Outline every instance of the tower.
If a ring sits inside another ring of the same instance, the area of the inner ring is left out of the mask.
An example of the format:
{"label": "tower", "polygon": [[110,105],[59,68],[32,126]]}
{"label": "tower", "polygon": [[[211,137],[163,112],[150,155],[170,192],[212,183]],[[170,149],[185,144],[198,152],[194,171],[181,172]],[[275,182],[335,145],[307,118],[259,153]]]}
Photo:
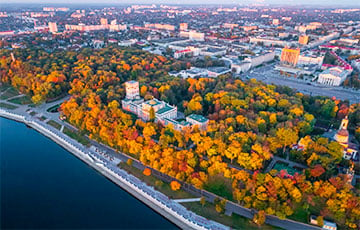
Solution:
{"label": "tower", "polygon": [[188,28],[188,24],[186,23],[180,23],[180,31],[186,31]]}
{"label": "tower", "polygon": [[125,82],[126,94],[126,99],[137,99],[135,98],[139,97],[139,82],[135,81],[132,80],[132,81]]}
{"label": "tower", "polygon": [[281,63],[285,64],[286,65],[296,66],[300,54],[300,50],[299,48],[295,49],[293,49],[285,47],[285,48],[282,49],[281,57],[280,59]]}
{"label": "tower", "polygon": [[341,126],[340,124],[339,130],[343,129],[347,129],[348,125],[348,121],[349,123],[347,115],[343,120],[342,118]]}
{"label": "tower", "polygon": [[58,31],[57,24],[56,22],[50,22],[48,23],[49,31],[52,33],[56,33]]}
{"label": "tower", "polygon": [[100,24],[103,25],[107,25],[108,24],[108,20],[105,18],[101,18],[100,20]]}
{"label": "tower", "polygon": [[349,133],[347,129],[348,123],[348,117],[346,116],[342,121],[338,131],[337,132],[334,137],[335,140],[346,148],[348,147],[349,135]]}

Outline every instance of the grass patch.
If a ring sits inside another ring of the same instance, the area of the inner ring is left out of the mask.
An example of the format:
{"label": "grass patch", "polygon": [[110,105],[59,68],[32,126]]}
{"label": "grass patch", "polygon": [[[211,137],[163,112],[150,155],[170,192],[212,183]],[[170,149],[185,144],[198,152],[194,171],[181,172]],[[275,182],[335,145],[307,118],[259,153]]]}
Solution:
{"label": "grass patch", "polygon": [[253,223],[250,219],[240,216],[236,214],[232,214],[232,216],[228,216],[224,214],[220,214],[215,210],[215,206],[212,204],[208,202],[203,206],[198,202],[191,202],[187,203],[181,203],[183,206],[197,214],[202,216],[208,219],[213,220],[220,223],[230,227],[234,229],[244,229],[248,230],[263,229],[267,230],[276,229],[281,229],[268,225],[264,225],[260,227]]}
{"label": "grass patch", "polygon": [[33,111],[29,113],[31,114],[29,115],[33,116],[37,114],[37,113]]}
{"label": "grass patch", "polygon": [[0,99],[4,100],[15,96],[19,95],[19,92],[15,89],[13,87],[9,87],[0,97]]}
{"label": "grass patch", "polygon": [[232,183],[230,179],[224,177],[223,175],[219,174],[212,177],[209,177],[209,178],[208,182],[204,185],[204,189],[228,200],[233,200],[232,189]]}
{"label": "grass patch", "polygon": [[48,124],[59,130],[61,129],[61,125],[58,123],[52,120],[48,121],[47,124]]}
{"label": "grass patch", "polygon": [[24,105],[31,104],[32,102],[30,98],[31,97],[25,96],[21,97],[20,97],[9,100],[9,102],[16,103],[14,104]]}
{"label": "grass patch", "polygon": [[287,217],[290,219],[301,222],[306,223],[310,222],[309,221],[309,216],[308,212],[301,207],[298,207],[291,216]]}
{"label": "grass patch", "polygon": [[192,198],[196,197],[195,196],[187,192],[180,189],[181,190],[175,191],[171,190],[169,183],[163,182],[159,184],[155,182],[159,181],[158,182],[161,180],[152,175],[148,176],[145,176],[142,171],[132,166],[131,166],[124,162],[119,163],[119,167],[123,169],[138,178],[142,181],[146,183],[146,184],[154,187],[155,189],[173,199]]}
{"label": "grass patch", "polygon": [[15,109],[19,107],[16,106],[4,103],[1,102],[0,105],[0,107],[8,109]]}
{"label": "grass patch", "polygon": [[70,129],[65,126],[63,130],[63,133],[67,135],[71,138],[86,146],[89,146],[90,144],[89,140],[84,136],[77,132]]}
{"label": "grass patch", "polygon": [[0,92],[4,92],[6,90],[10,87],[10,85],[2,83],[0,85]]}

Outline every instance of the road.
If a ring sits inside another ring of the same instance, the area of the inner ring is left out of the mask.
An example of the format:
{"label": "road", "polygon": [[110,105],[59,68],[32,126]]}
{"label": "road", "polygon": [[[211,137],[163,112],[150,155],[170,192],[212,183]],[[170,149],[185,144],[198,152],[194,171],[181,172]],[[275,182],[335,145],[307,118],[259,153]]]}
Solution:
{"label": "road", "polygon": [[287,86],[297,90],[302,93],[314,96],[325,96],[332,97],[334,96],[338,99],[345,100],[349,100],[351,104],[360,102],[360,91],[356,90],[346,89],[342,87],[330,87],[302,80],[284,76],[280,75],[278,71],[274,70],[274,66],[278,63],[272,63],[262,67],[256,68],[248,72],[241,75],[241,78],[254,78],[267,84],[271,84]]}

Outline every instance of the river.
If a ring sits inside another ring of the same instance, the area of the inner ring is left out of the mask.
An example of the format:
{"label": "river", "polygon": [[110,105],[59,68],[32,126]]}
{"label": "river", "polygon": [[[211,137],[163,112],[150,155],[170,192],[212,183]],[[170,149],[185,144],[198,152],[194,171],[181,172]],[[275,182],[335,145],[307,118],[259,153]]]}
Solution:
{"label": "river", "polygon": [[104,229],[176,229],[176,226],[117,186],[54,142],[22,124],[0,117],[0,156],[1,210],[0,229],[14,228],[19,229],[77,229],[81,228]]}

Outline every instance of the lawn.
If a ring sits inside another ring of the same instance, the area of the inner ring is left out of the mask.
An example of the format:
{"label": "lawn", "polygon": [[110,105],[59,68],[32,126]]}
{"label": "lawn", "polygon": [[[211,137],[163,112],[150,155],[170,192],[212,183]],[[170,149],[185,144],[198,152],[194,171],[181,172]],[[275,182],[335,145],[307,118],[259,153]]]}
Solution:
{"label": "lawn", "polygon": [[231,180],[219,174],[209,178],[208,182],[204,185],[204,189],[217,195],[221,197],[223,197],[229,200],[233,200]]}
{"label": "lawn", "polygon": [[19,92],[15,89],[13,87],[9,87],[6,91],[6,92],[1,95],[0,98],[0,99],[4,100],[15,96],[19,95]]}
{"label": "lawn", "polygon": [[61,126],[60,124],[52,120],[48,121],[47,124],[48,124],[59,130],[60,130]]}
{"label": "lawn", "polygon": [[4,92],[6,90],[10,87],[10,85],[2,83],[0,85],[0,92]]}
{"label": "lawn", "polygon": [[152,175],[148,176],[145,176],[142,172],[142,171],[134,167],[127,164],[128,163],[120,162],[119,167],[125,170],[147,184],[148,185],[153,186],[155,189],[173,199],[192,198],[196,197],[195,196],[185,191],[181,190],[175,191],[171,190],[169,183],[163,182],[162,181],[161,185],[156,185],[156,181],[160,181],[161,180]]}
{"label": "lawn", "polygon": [[293,220],[305,223],[308,223],[309,221],[309,217],[308,212],[301,207],[299,207],[294,211],[293,215],[289,216],[288,218]]}
{"label": "lawn", "polygon": [[63,130],[63,133],[67,135],[71,138],[86,146],[89,146],[90,144],[90,143],[87,138],[76,131],[74,131],[70,129],[65,126]]}
{"label": "lawn", "polygon": [[10,102],[21,105],[31,104],[32,102],[29,96],[22,96],[24,97],[20,97],[9,100],[9,102]]}
{"label": "lawn", "polygon": [[0,107],[8,109],[15,109],[19,107],[16,107],[16,106],[4,103],[1,102],[0,105]]}
{"label": "lawn", "polygon": [[197,214],[202,216],[208,219],[213,220],[230,227],[234,229],[244,229],[249,230],[262,229],[266,230],[275,229],[281,229],[268,225],[264,225],[260,227],[253,223],[250,219],[240,216],[236,214],[232,214],[232,216],[228,216],[224,214],[220,214],[215,210],[215,206],[212,204],[208,202],[203,206],[198,202],[190,202],[188,203],[181,203],[183,206]]}
{"label": "lawn", "polygon": [[29,115],[33,116],[37,114],[37,113],[33,111],[29,113],[31,114]]}

